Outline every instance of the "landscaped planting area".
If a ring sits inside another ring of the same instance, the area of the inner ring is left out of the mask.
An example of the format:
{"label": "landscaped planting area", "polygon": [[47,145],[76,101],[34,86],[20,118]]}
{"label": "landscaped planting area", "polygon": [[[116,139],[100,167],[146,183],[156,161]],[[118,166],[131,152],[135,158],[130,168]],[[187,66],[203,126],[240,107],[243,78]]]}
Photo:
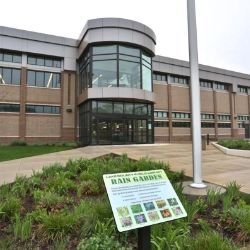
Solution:
{"label": "landscaped planting area", "polygon": [[[240,185],[234,182],[226,183],[227,193],[221,198],[218,189],[209,189],[206,199],[198,198],[190,202],[182,193],[183,188],[182,181],[185,177],[184,172],[174,173],[170,171],[169,165],[144,158],[138,161],[131,161],[125,153],[119,157],[111,155],[92,160],[80,159],[75,161],[69,160],[64,168],[61,164],[55,164],[49,167],[44,167],[41,172],[34,172],[30,179],[23,176],[17,176],[14,183],[2,185],[0,189],[0,249],[35,249],[39,250],[54,249],[108,250],[137,249],[137,230],[119,233],[116,228],[103,180],[102,175],[124,172],[143,171],[158,169],[164,169],[187,212],[188,216],[185,218],[151,226],[151,238],[152,250],[223,250],[240,249],[249,246],[250,234],[250,195],[240,193]],[[132,209],[140,214],[142,207],[134,205]],[[150,210],[152,218],[156,220],[158,215],[154,213],[154,210]],[[124,217],[123,225],[128,225],[132,222]],[[121,208],[120,213],[126,215],[126,210]],[[138,216],[138,221],[144,220]],[[148,203],[149,210],[152,204]]]}
{"label": "landscaped planting area", "polygon": [[247,150],[250,150],[250,141],[246,140],[231,140],[223,141],[225,140],[220,140],[219,139],[218,144],[229,149]]}

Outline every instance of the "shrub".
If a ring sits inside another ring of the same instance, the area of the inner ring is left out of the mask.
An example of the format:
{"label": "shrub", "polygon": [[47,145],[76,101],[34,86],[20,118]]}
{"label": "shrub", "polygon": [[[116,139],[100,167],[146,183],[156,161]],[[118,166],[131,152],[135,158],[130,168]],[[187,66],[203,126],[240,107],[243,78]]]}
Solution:
{"label": "shrub", "polygon": [[20,140],[14,140],[13,142],[12,140],[11,146],[27,146],[27,145],[26,141]]}
{"label": "shrub", "polygon": [[226,184],[227,194],[232,200],[235,199],[239,198],[240,194],[240,190],[242,186],[242,185],[236,183],[236,181],[231,181],[233,182],[230,182]]}
{"label": "shrub", "polygon": [[14,214],[19,213],[22,207],[21,199],[13,197],[9,197],[4,201],[0,203],[0,218],[7,219],[11,218]]}

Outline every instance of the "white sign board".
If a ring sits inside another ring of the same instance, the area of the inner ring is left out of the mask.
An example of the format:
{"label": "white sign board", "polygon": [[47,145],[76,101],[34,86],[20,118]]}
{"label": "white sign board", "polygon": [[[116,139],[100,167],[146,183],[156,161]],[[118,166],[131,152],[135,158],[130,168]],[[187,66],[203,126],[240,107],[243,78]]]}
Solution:
{"label": "white sign board", "polygon": [[103,175],[104,181],[118,230],[121,232],[147,226],[185,217],[188,216],[186,212],[164,171],[165,170],[153,170],[151,171],[144,171],[112,174]]}

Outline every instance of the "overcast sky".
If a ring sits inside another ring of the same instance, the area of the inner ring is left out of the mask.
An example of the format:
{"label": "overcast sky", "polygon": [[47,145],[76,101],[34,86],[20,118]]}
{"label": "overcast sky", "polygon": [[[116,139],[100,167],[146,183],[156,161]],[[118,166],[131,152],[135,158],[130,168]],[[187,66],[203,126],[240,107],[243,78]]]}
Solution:
{"label": "overcast sky", "polygon": [[[41,1],[29,0],[2,0],[1,4],[0,25],[10,27],[39,32],[73,38],[78,38],[83,27],[88,19],[107,17],[116,17],[134,20],[142,23],[148,26],[155,32],[157,40],[156,53],[158,55],[185,60],[189,60],[188,53],[187,12],[186,0],[156,0],[152,1],[132,0],[118,1],[120,0],[45,0]],[[250,0],[196,0],[196,16],[198,36],[198,47],[199,63],[212,66],[240,72],[250,74]]]}

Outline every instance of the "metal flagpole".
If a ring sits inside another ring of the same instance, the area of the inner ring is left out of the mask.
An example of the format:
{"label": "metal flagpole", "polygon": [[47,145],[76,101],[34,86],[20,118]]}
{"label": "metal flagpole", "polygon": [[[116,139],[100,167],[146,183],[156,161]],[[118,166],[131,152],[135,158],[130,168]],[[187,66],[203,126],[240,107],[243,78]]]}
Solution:
{"label": "metal flagpole", "polygon": [[191,100],[191,110],[192,132],[192,145],[193,151],[192,149],[193,159],[193,183],[190,184],[191,187],[200,188],[205,188],[206,186],[202,181],[202,166],[201,135],[201,129],[200,96],[199,71],[198,60],[197,37],[196,23],[195,4],[195,0],[187,0],[187,7],[188,27],[189,49],[190,73],[191,82],[190,80]]}

